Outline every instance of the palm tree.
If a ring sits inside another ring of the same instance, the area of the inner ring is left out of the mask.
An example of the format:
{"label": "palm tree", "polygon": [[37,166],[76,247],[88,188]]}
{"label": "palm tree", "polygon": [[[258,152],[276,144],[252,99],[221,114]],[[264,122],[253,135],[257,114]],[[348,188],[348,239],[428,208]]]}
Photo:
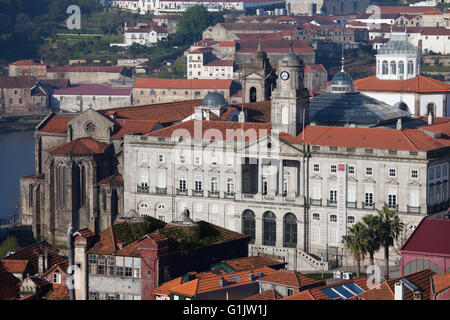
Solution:
{"label": "palm tree", "polygon": [[380,217],[375,215],[366,215],[362,217],[362,221],[364,225],[365,229],[365,246],[370,258],[370,264],[374,266],[374,255],[376,251],[378,251],[381,245],[380,238],[380,223],[381,225]]}
{"label": "palm tree", "polygon": [[380,240],[381,244],[384,248],[385,268],[385,280],[389,279],[389,248],[394,245],[394,243],[398,238],[404,226],[403,222],[401,222],[399,216],[395,210],[389,210],[387,206],[383,206],[382,210],[377,210],[379,215],[380,223]]}
{"label": "palm tree", "polygon": [[350,251],[357,265],[357,277],[361,276],[360,275],[361,265],[361,260],[363,260],[366,252],[365,242],[364,238],[365,234],[365,227],[360,221],[347,230],[347,235],[342,236],[345,244],[345,245]]}

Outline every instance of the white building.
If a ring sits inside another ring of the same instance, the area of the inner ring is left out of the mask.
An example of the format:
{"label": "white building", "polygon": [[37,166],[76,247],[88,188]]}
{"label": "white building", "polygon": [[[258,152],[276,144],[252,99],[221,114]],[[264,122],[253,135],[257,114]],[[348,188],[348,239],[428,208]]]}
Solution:
{"label": "white building", "polygon": [[142,0],[105,0],[104,2],[104,6],[107,7],[111,7],[116,8],[123,9],[140,12],[140,8]]}
{"label": "white building", "polygon": [[212,53],[211,48],[198,48],[200,49],[190,50],[187,53],[187,79],[233,79],[234,61],[225,59],[221,60],[217,59]]}
{"label": "white building", "polygon": [[446,117],[450,116],[450,84],[420,75],[420,54],[417,48],[410,44],[406,33],[397,32],[393,32],[390,41],[379,49],[377,56],[377,70],[376,76],[371,76],[355,81],[358,90],[373,98],[397,107],[410,113],[417,116],[426,116],[431,113],[432,115],[440,117]]}
{"label": "white building", "polygon": [[124,35],[125,43],[113,43],[109,46],[117,46],[126,47],[130,46],[134,44],[138,44],[146,46],[150,46],[155,44],[160,41],[167,40],[168,36],[168,30],[164,26],[160,26],[156,24],[140,23],[135,24],[137,25],[127,27],[125,22]]}
{"label": "white building", "polygon": [[[272,100],[235,107],[228,105],[220,94],[211,92],[195,110],[194,117],[143,136],[126,136],[124,144],[124,213],[149,215],[165,221],[173,221],[187,207],[193,220],[203,220],[252,236],[249,255],[265,254],[287,262],[289,269],[321,271],[320,254],[325,256],[325,269],[340,264],[351,265],[351,256],[344,247],[341,238],[348,228],[367,214],[374,214],[385,205],[398,211],[407,233],[412,231],[425,215],[442,216],[448,208],[449,140],[439,134],[449,129],[448,119],[439,119],[444,123],[434,124],[412,118],[405,112],[356,92],[350,76],[343,71],[335,77],[328,92],[311,100],[308,107],[308,92],[303,86],[303,65],[295,54],[289,53],[279,61],[277,87],[272,93]],[[224,117],[231,109],[240,112],[238,117]],[[266,115],[264,123],[254,121]],[[379,253],[375,259],[383,259],[383,253]],[[362,117],[369,114],[369,119]]]}

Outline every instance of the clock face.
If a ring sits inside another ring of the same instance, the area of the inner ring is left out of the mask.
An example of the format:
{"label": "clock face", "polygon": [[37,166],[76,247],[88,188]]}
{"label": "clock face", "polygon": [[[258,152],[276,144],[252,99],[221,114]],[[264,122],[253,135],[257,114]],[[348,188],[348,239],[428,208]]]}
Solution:
{"label": "clock face", "polygon": [[290,76],[288,72],[286,71],[282,71],[284,72],[281,72],[280,76],[282,80],[288,80]]}

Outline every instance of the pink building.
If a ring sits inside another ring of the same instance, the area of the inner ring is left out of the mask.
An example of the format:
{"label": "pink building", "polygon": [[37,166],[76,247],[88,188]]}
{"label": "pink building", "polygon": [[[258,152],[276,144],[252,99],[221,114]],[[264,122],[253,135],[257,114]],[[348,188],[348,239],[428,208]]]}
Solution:
{"label": "pink building", "polygon": [[425,217],[410,236],[401,249],[401,274],[404,276],[427,268],[431,269],[439,274],[445,273],[450,271],[450,219],[438,219]]}

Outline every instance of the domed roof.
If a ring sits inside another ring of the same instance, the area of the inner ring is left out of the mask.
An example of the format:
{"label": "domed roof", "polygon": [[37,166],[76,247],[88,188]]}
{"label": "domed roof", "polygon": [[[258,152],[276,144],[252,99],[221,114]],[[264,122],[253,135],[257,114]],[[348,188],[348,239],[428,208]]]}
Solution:
{"label": "domed roof", "polygon": [[387,43],[378,50],[378,54],[389,54],[387,55],[396,54],[414,54],[412,55],[418,54],[418,50],[415,46],[408,42],[406,33],[393,33],[389,42]]}
{"label": "domed roof", "polygon": [[299,56],[292,51],[291,51],[285,55],[281,58],[280,62],[292,62],[300,64],[301,62]]}
{"label": "domed roof", "polygon": [[227,103],[224,97],[221,93],[217,92],[209,92],[204,98],[202,103],[202,107],[208,107],[206,108],[216,107],[220,107],[227,106]]}
{"label": "domed roof", "polygon": [[254,54],[257,58],[261,59],[265,59],[267,56],[266,52],[262,49],[261,44],[259,41],[258,47]]}
{"label": "domed roof", "polygon": [[336,74],[333,78],[331,84],[331,91],[335,93],[339,93],[352,92],[354,91],[353,80],[351,76],[346,72],[342,70],[342,71]]}

